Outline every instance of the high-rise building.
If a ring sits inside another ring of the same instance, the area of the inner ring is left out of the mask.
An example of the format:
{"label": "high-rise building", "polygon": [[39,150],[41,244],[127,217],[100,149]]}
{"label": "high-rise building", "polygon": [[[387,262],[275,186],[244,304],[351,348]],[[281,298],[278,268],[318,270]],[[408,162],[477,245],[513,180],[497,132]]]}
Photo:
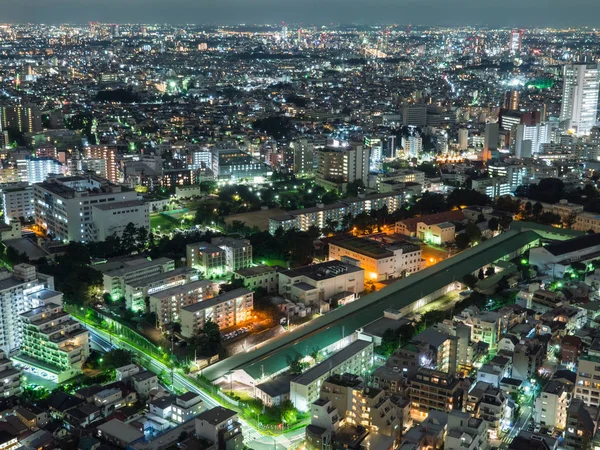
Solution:
{"label": "high-rise building", "polygon": [[402,138],[402,147],[404,148],[404,152],[405,156],[418,157],[422,153],[423,149],[423,142],[421,137],[417,135],[413,135]]}
{"label": "high-rise building", "polygon": [[512,30],[510,34],[509,45],[509,50],[511,54],[516,54],[521,52],[522,48],[522,41],[524,33],[523,29],[518,30]]}
{"label": "high-rise building", "polygon": [[3,130],[13,129],[23,133],[40,132],[42,129],[41,113],[39,108],[34,105],[27,105],[23,106],[4,106],[0,108],[1,121]]}
{"label": "high-rise building", "polygon": [[79,242],[100,241],[113,234],[121,235],[128,224],[133,223],[136,228],[143,227],[150,230],[148,205],[138,199],[135,191],[109,183],[106,179],[89,175],[85,177],[79,176],[50,178],[45,182],[34,184],[34,210],[36,223],[54,239]]}
{"label": "high-rise building", "polygon": [[300,139],[290,143],[289,149],[286,149],[284,157],[286,165],[294,174],[309,174],[313,172],[314,164],[314,145],[306,139]]}
{"label": "high-rise building", "polygon": [[458,130],[458,142],[459,150],[463,151],[467,150],[468,146],[468,138],[469,134],[468,129],[464,128],[462,128]]}
{"label": "high-rise building", "polygon": [[403,124],[406,126],[416,126],[423,127],[427,125],[427,105],[423,104],[418,104],[414,105],[406,105],[403,110]]}
{"label": "high-rise building", "polygon": [[329,188],[344,190],[346,184],[359,180],[367,181],[369,172],[370,160],[370,150],[362,145],[358,144],[354,144],[347,148],[327,148],[317,151],[318,168],[317,173],[317,183]]}
{"label": "high-rise building", "polygon": [[0,347],[6,354],[11,355],[20,348],[22,339],[22,329],[20,321],[20,315],[32,309],[43,305],[47,302],[62,304],[62,293],[53,290],[54,284],[53,278],[37,272],[35,267],[27,264],[20,264],[15,266],[13,272],[4,269],[0,270],[0,320],[3,324],[0,330]]}
{"label": "high-rise building", "polygon": [[63,175],[63,165],[58,160],[48,157],[34,158],[26,157],[28,158],[17,160],[17,167],[19,174],[20,181],[31,184],[44,182],[50,175]]}
{"label": "high-rise building", "polygon": [[596,125],[599,92],[600,74],[597,64],[566,64],[563,69],[563,83],[562,102],[560,119],[566,129],[571,130],[579,136],[588,135],[593,127]]}
{"label": "high-rise building", "polygon": [[116,148],[102,145],[93,145],[85,148],[85,157],[91,159],[101,159],[105,161],[106,168],[105,171],[107,179],[113,183],[119,183],[121,179],[118,169],[117,162],[117,153]]}
{"label": "high-rise building", "polygon": [[499,123],[488,123],[485,127],[485,133],[484,150],[488,151],[497,150],[499,141]]}
{"label": "high-rise building", "polygon": [[518,110],[519,102],[519,92],[515,90],[511,90],[513,91],[507,91],[505,94],[504,104],[504,108],[505,108],[509,110],[514,111]]}
{"label": "high-rise building", "polygon": [[529,158],[536,154],[541,152],[542,144],[546,144],[550,142],[550,126],[547,124],[538,124],[533,126],[519,125],[516,126],[515,146],[515,156],[518,158]]}

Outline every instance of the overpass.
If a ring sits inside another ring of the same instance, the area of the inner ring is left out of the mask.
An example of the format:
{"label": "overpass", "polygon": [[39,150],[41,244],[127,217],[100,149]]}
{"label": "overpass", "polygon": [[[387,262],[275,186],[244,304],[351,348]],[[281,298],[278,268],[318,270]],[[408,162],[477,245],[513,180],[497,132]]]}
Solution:
{"label": "overpass", "polygon": [[452,288],[468,273],[476,273],[480,268],[500,260],[512,259],[532,247],[539,245],[540,235],[530,230],[521,232],[512,230],[502,234],[441,262],[349,304],[344,306],[246,351],[238,353],[203,370],[201,374],[214,381],[233,373],[241,371],[252,381],[271,377],[285,370],[289,366],[289,361],[297,355],[303,357],[317,350],[327,349],[336,350],[349,343],[348,337],[358,329],[383,316],[385,310],[391,308],[400,310],[404,315],[438,298]]}

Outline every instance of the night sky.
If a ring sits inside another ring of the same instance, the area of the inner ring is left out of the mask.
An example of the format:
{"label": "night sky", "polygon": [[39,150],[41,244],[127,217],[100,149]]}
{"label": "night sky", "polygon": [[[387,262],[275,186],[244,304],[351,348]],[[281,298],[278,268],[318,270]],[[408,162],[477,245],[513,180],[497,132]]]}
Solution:
{"label": "night sky", "polygon": [[83,23],[91,21],[118,23],[145,23],[250,24],[287,22],[308,24],[351,23],[365,24],[384,23],[439,25],[524,26],[600,26],[600,0],[0,0],[0,22],[67,23]]}

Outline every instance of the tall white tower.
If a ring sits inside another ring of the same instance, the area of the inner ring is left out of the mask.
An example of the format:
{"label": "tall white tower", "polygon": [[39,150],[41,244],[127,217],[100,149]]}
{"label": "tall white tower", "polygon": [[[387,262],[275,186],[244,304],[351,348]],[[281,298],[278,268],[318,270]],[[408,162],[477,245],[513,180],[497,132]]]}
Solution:
{"label": "tall white tower", "polygon": [[569,64],[564,66],[563,73],[564,79],[561,112],[561,121],[565,123],[565,128],[573,131],[578,135],[589,135],[591,128],[596,125],[599,92],[600,74],[597,64]]}

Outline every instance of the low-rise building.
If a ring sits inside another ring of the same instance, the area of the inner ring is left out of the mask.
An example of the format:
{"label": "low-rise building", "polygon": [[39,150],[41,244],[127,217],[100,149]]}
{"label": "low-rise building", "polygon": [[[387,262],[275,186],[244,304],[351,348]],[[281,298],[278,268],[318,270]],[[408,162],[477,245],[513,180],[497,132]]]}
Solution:
{"label": "low-rise building", "polygon": [[253,262],[252,246],[249,240],[245,239],[238,239],[227,237],[219,237],[211,239],[211,244],[217,246],[225,251],[225,255],[227,271],[231,272],[251,266]]}
{"label": "low-rise building", "polygon": [[214,283],[208,280],[198,280],[189,283],[152,293],[148,296],[149,310],[155,313],[158,321],[162,326],[170,323],[179,321],[181,308],[189,306],[213,297],[215,288]]}
{"label": "low-rise building", "polygon": [[315,401],[319,396],[321,386],[326,379],[330,376],[336,374],[350,373],[355,374],[362,374],[371,367],[373,355],[373,346],[372,342],[361,340],[357,340],[343,349],[307,371],[290,382],[290,399],[296,408],[300,411],[304,412],[309,410],[311,403]]}
{"label": "low-rise building", "polygon": [[329,242],[329,260],[339,260],[346,258],[352,258],[360,262],[360,268],[365,269],[367,280],[380,281],[409,275],[418,271],[422,268],[422,251],[419,245],[406,242],[384,247],[378,242],[365,238],[353,238],[334,239]]}
{"label": "low-rise building", "polygon": [[187,265],[200,271],[205,278],[217,277],[223,277],[227,272],[227,255],[225,250],[215,245],[205,242],[186,245],[186,253]]}
{"label": "low-rise building", "polygon": [[216,448],[230,450],[243,450],[244,446],[242,428],[236,412],[219,406],[212,409],[205,411],[195,418],[195,436],[213,443]]}
{"label": "low-rise building", "polygon": [[253,290],[259,288],[263,288],[269,293],[277,292],[278,286],[278,273],[276,268],[263,265],[250,267],[239,269],[234,272],[234,277],[243,281],[245,288]]}
{"label": "low-rise building", "polygon": [[98,437],[103,440],[111,444],[121,448],[126,448],[131,444],[144,437],[144,433],[138,429],[117,419],[112,419],[96,428]]}
{"label": "low-rise building", "polygon": [[166,273],[174,270],[174,260],[162,257],[154,260],[150,260],[145,258],[140,258],[118,261],[111,261],[94,266],[95,269],[103,273],[103,278],[104,292],[109,294],[113,300],[118,300],[125,295],[125,286],[140,280]]}
{"label": "low-rise building", "polygon": [[19,394],[21,391],[21,371],[14,367],[12,361],[6,357],[4,353],[0,351],[0,380],[4,380],[0,385],[0,397],[10,397]]}
{"label": "low-rise building", "polygon": [[447,429],[444,447],[445,450],[486,450],[490,448],[488,437],[488,429],[487,422],[482,419],[474,418],[470,414],[460,411],[451,411],[448,415]]}
{"label": "low-rise building", "polygon": [[[462,223],[466,221],[465,217],[462,211],[452,211],[435,214],[426,215],[416,218],[407,219],[400,221],[395,224],[395,233],[411,237],[416,237],[422,240],[426,240],[429,227],[434,225],[457,222]],[[446,232],[440,235],[440,244],[454,241],[454,235],[449,231],[444,231]]]}
{"label": "low-rise building", "polygon": [[187,392],[176,397],[174,403],[171,408],[171,420],[177,423],[184,423],[199,415],[204,409],[204,404],[199,394],[192,392]]}
{"label": "low-rise building", "polygon": [[158,388],[158,376],[154,373],[145,369],[144,371],[134,374],[131,377],[133,387],[137,393],[139,397],[143,399],[147,399],[150,395],[152,391]]}
{"label": "low-rise building", "polygon": [[328,262],[306,266],[294,269],[279,272],[279,294],[294,301],[300,301],[307,305],[313,305],[320,306],[321,302],[326,302],[336,295],[345,292],[355,296],[364,289],[364,270],[356,266],[335,261]]}
{"label": "low-rise building", "polygon": [[198,280],[198,271],[189,267],[176,268],[176,269],[159,273],[159,274],[125,283],[125,291],[124,295],[127,308],[135,312],[146,312],[146,302],[149,295],[158,292]]}
{"label": "low-rise building", "polygon": [[466,404],[466,410],[474,416],[484,420],[488,423],[489,439],[498,439],[504,430],[509,428],[510,420],[512,416],[512,409],[510,408],[508,400],[501,390],[488,383],[479,381],[475,384],[468,394]]}
{"label": "low-rise building", "polygon": [[574,399],[567,409],[567,424],[565,433],[564,446],[566,450],[592,450],[592,442],[598,426],[598,408],[590,409],[580,399]]}
{"label": "low-rise building", "polygon": [[204,328],[205,323],[210,320],[218,325],[220,329],[231,327],[251,319],[253,308],[253,292],[244,288],[239,288],[215,297],[180,308],[180,315],[182,331],[181,332],[183,336],[189,338],[195,336],[200,330]]}

